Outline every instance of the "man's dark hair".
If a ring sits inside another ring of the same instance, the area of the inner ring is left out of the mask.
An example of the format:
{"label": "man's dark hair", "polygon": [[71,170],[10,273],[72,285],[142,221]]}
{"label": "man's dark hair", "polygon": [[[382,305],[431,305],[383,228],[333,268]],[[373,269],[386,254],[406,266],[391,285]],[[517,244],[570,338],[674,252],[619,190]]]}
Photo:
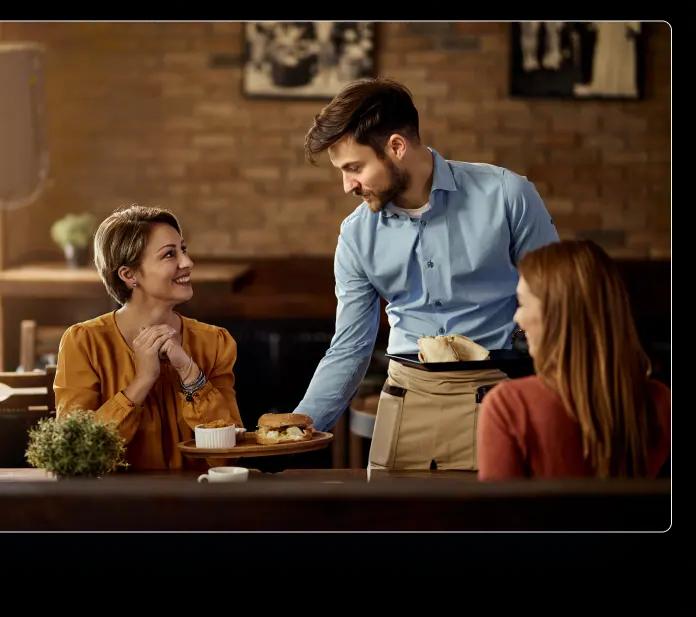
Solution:
{"label": "man's dark hair", "polygon": [[387,140],[393,133],[398,132],[415,141],[420,142],[418,112],[413,102],[411,93],[406,87],[395,81],[383,78],[363,79],[349,83],[315,118],[314,123],[305,138],[305,156],[312,164],[316,164],[315,155],[326,150],[347,134],[351,134],[357,143],[371,146],[379,157],[383,157]]}

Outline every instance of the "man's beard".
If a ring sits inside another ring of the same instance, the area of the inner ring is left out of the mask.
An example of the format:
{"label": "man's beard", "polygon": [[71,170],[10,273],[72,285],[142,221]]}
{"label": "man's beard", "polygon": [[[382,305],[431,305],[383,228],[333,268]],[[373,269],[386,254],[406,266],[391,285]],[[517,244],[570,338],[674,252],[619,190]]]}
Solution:
{"label": "man's beard", "polygon": [[[389,183],[386,189],[378,192],[356,193],[355,194],[364,198],[369,208],[374,212],[380,212],[386,205],[386,204],[393,201],[409,188],[411,180],[410,173],[406,170],[399,169],[390,159],[386,158],[385,163],[389,176]],[[371,202],[367,197],[373,198]]]}

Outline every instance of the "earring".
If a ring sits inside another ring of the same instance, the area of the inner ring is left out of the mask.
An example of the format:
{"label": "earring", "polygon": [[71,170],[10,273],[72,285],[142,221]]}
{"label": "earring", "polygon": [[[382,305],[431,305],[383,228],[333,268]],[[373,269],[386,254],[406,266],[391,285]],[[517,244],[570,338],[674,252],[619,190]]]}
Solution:
{"label": "earring", "polygon": [[134,281],[133,283],[133,287],[134,289],[137,285],[137,282]]}

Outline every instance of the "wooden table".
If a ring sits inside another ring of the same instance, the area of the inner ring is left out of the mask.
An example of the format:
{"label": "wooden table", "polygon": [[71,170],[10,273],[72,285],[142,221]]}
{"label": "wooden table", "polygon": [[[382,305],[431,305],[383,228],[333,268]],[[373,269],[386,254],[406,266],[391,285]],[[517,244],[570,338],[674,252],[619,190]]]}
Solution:
{"label": "wooden table", "polygon": [[[258,482],[277,481],[306,481],[333,484],[352,483],[364,483],[380,481],[387,479],[406,479],[453,480],[471,482],[477,482],[477,473],[472,471],[435,470],[413,471],[390,471],[378,470],[369,472],[365,469],[287,469],[278,473],[265,473],[252,468],[249,477],[250,481]],[[125,478],[134,478],[173,482],[184,480],[196,480],[200,472],[188,469],[167,471],[121,472],[108,476],[108,480],[119,480]],[[58,481],[53,474],[42,469],[28,468],[0,468],[0,482],[34,482],[38,481],[53,482]]]}
{"label": "wooden table", "polygon": [[[13,369],[17,359],[10,359],[5,356],[5,338],[7,325],[5,315],[5,300],[9,298],[22,298],[35,300],[60,299],[76,300],[94,298],[105,299],[107,295],[103,284],[95,268],[91,266],[74,269],[68,268],[64,262],[28,264],[0,271],[0,370],[5,370],[5,366]],[[192,275],[194,292],[201,287],[207,290],[219,286],[229,291],[237,280],[250,270],[250,265],[199,261],[195,263]]]}
{"label": "wooden table", "polygon": [[47,480],[38,470],[5,470],[5,480],[0,482],[0,530],[49,530],[264,531],[384,531],[619,530],[662,531],[669,527],[671,516],[671,484],[669,480],[522,480],[498,483],[479,483],[474,472],[444,471],[367,472],[363,469],[289,469],[276,474],[251,470],[247,483],[196,483],[197,473],[187,471],[144,473],[125,472],[98,479]]}

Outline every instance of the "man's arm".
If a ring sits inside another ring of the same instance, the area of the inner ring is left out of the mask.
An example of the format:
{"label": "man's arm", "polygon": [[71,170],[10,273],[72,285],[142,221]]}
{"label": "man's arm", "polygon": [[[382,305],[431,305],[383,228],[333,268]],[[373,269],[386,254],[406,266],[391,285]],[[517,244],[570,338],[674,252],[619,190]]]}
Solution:
{"label": "man's arm", "polygon": [[559,241],[558,233],[550,215],[534,185],[527,179],[505,169],[503,176],[503,186],[506,198],[507,215],[510,226],[511,236],[510,255],[512,262],[516,265],[523,255],[527,252],[548,244]]}
{"label": "man's arm", "polygon": [[339,237],[335,257],[334,267],[337,301],[336,330],[329,348],[319,364],[303,399],[294,411],[312,416],[317,430],[325,430],[333,426],[350,402],[365,374],[369,365],[379,326],[379,296],[367,277],[351,245],[342,233]]}

